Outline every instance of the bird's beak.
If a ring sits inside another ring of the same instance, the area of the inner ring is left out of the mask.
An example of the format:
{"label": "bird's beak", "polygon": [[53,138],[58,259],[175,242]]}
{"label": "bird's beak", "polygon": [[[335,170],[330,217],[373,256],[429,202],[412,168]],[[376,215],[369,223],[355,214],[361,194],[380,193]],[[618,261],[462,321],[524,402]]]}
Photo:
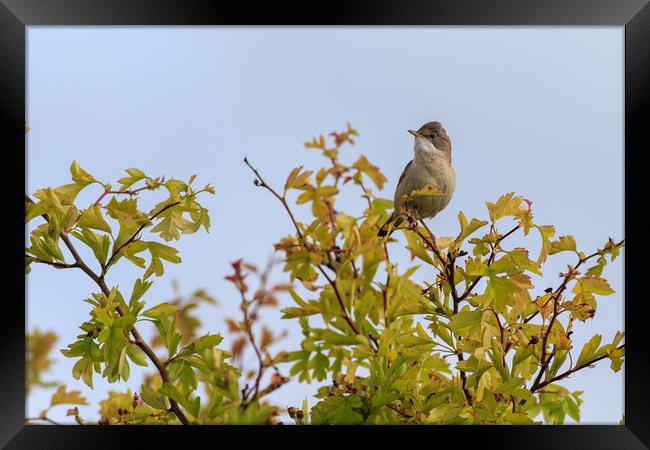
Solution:
{"label": "bird's beak", "polygon": [[408,132],[417,138],[418,137],[423,137],[420,133],[414,130],[408,130]]}

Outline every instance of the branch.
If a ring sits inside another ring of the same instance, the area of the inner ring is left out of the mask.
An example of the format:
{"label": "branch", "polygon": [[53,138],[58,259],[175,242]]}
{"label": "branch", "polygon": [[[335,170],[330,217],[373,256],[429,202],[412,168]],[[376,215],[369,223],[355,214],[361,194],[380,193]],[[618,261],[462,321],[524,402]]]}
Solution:
{"label": "branch", "polygon": [[[597,251],[579,260],[573,270],[577,270],[582,264],[595,257],[600,255],[600,251]],[[523,321],[523,323],[527,323],[539,314],[539,310],[537,310]],[[570,280],[566,276],[562,284],[556,291],[557,292],[561,287],[562,291],[563,291]],[[618,243],[614,245],[618,247],[625,242],[625,238]],[[554,297],[557,298],[555,293],[549,300],[550,302]]]}
{"label": "branch", "polygon": [[100,196],[94,203],[95,206],[99,205],[100,203],[107,195],[112,194],[120,195],[121,194],[127,194],[133,196],[140,192],[144,190],[151,190],[159,188],[165,181],[164,175],[161,179],[156,178],[152,180],[153,184],[144,186],[136,189],[116,190],[105,189],[103,193]]}
{"label": "branch", "polygon": [[550,321],[542,340],[542,345],[540,361],[541,365],[540,370],[533,384],[533,388],[537,387],[550,362],[555,355],[556,351],[554,350],[545,360],[547,349],[547,342],[552,329],[552,327],[559,313],[558,304],[559,299],[569,282],[577,272],[577,268],[580,263],[574,268],[569,267],[565,275],[562,283],[548,301],[553,301],[553,313]]}
{"label": "branch", "polygon": [[[433,252],[438,258],[440,262],[444,265],[444,261],[439,250],[438,249],[435,243],[435,236],[433,241],[431,240],[420,231],[417,226],[417,223],[414,219],[412,229],[423,239]],[[433,236],[432,232],[428,228],[422,219],[420,221],[431,236]],[[409,214],[409,217],[412,218],[413,216]]]}
{"label": "branch", "polygon": [[386,259],[386,280],[384,288],[382,291],[383,299],[383,310],[385,322],[385,327],[388,327],[389,324],[388,319],[388,291],[391,279],[390,273],[391,269],[391,263],[387,245],[384,241],[383,245]]}
{"label": "branch", "polygon": [[[496,256],[496,250],[500,243],[509,236],[521,227],[518,224],[504,235],[498,238],[497,242],[492,248],[490,256],[488,259],[487,266],[489,267],[493,263]],[[469,295],[479,282],[482,278],[482,276],[478,276],[465,290],[460,296],[459,299],[462,301]]]}
{"label": "branch", "polygon": [[267,387],[259,391],[253,399],[259,399],[278,389],[283,385],[290,381],[290,377],[282,377],[281,375],[279,380],[275,382],[272,381]]}
{"label": "branch", "polygon": [[[430,235],[431,239],[425,236],[421,231],[417,229],[417,223],[415,229],[416,233],[425,241],[436,255],[443,266],[443,270],[448,282],[453,300],[453,310],[454,314],[458,314],[458,305],[461,300],[458,295],[454,280],[454,273],[455,259],[452,257],[451,252],[448,253],[449,257],[447,263],[442,257],[439,250],[435,244],[435,237],[424,221],[419,219],[424,228]],[[462,389],[470,406],[472,403],[472,396],[466,385],[467,383],[467,377],[465,371],[459,370],[462,383]],[[459,362],[464,361],[464,357],[461,351],[455,351]],[[458,336],[458,340],[460,340],[461,336]]]}
{"label": "branch", "polygon": [[75,264],[71,264],[52,261],[48,261],[37,258],[31,255],[25,254],[25,258],[31,259],[32,261],[33,262],[45,264],[50,265],[57,268],[74,268],[79,267]]}
{"label": "branch", "polygon": [[254,350],[258,361],[259,367],[254,387],[254,394],[250,402],[244,402],[244,409],[258,396],[260,383],[264,370],[264,366],[263,359],[252,332],[252,322],[249,317],[248,312],[247,301],[245,297],[244,290],[240,287],[239,289],[242,301],[241,306],[244,318],[244,322],[246,327],[245,331]]}
{"label": "branch", "polygon": [[412,416],[402,411],[398,408],[390,404],[386,404],[387,407],[392,410],[396,412],[402,416],[402,417],[410,419]]}
{"label": "branch", "polygon": [[[555,349],[545,361],[547,342],[553,325],[560,312],[558,303],[561,296],[568,284],[578,273],[577,269],[585,262],[594,257],[600,254],[598,251],[579,260],[575,267],[569,266],[561,284],[556,290],[548,301],[553,301],[553,313],[547,329],[542,341],[542,351],[540,360],[541,364],[540,370],[532,386],[531,391],[539,388],[541,379],[543,375],[555,354]],[[539,310],[534,314],[533,314],[526,319],[525,323],[534,317]],[[619,245],[625,241],[621,241]]]}
{"label": "branch", "polygon": [[[247,158],[243,158],[245,163],[253,172],[257,178],[255,179],[254,184],[259,187],[263,187],[273,194],[282,204],[290,217],[302,244],[305,248],[309,250],[311,246],[307,242],[297,223],[293,214],[285,198],[281,196],[271,187],[266,183],[257,170],[248,162]],[[342,297],[336,284],[327,274],[321,265],[315,265],[331,286],[333,289],[340,307],[342,316],[356,335],[360,334],[358,329],[350,317],[344,304]]]}
{"label": "branch", "polygon": [[[597,362],[608,357],[608,355],[604,354],[594,359],[572,369],[567,370],[561,374],[554,377],[549,380],[540,383],[536,386],[531,387],[531,392],[534,392],[554,382],[565,378],[576,372]],[[625,343],[616,348],[618,350],[625,348]]]}
{"label": "branch", "polygon": [[[382,289],[383,303],[383,312],[384,316],[385,326],[388,327],[388,316],[387,312],[388,306],[387,301],[388,291],[391,279],[390,274],[390,266],[391,262],[386,242],[383,243],[383,244],[386,261],[386,280],[384,289]],[[372,209],[372,203],[371,203],[369,190],[366,188],[360,176],[360,178],[358,183],[361,188],[363,192],[363,196],[367,201],[368,209]],[[376,224],[379,229],[381,225]]]}
{"label": "branch", "polygon": [[243,158],[245,163],[253,172],[257,178],[254,182],[255,186],[266,188],[270,192],[281,202],[291,219],[299,237],[305,247],[309,247],[306,243],[303,234],[298,226],[294,216],[289,207],[284,197],[279,195],[275,190],[268,185],[260,175],[258,171],[248,162],[247,158]]}
{"label": "branch", "polygon": [[[66,233],[61,232],[60,236],[63,241],[75,260],[75,266],[79,268],[91,278],[100,288],[102,292],[106,297],[110,297],[110,291],[104,281],[103,277],[98,276],[93,270],[88,267],[82,259]],[[165,382],[170,382],[168,374],[164,365],[142,337],[135,326],[132,326],[131,333],[136,343],[150,359],[158,370],[164,383]],[[185,425],[190,425],[189,421],[176,401],[170,398],[170,408],[181,422]],[[116,305],[116,310],[120,316],[124,316],[125,314],[120,305]],[[34,202],[25,194],[26,201]],[[42,216],[49,222],[49,218],[45,215]]]}
{"label": "branch", "polygon": [[31,418],[27,418],[24,420],[28,422],[31,421],[44,421],[49,423],[53,425],[64,425],[51,419],[47,417],[33,417]]}

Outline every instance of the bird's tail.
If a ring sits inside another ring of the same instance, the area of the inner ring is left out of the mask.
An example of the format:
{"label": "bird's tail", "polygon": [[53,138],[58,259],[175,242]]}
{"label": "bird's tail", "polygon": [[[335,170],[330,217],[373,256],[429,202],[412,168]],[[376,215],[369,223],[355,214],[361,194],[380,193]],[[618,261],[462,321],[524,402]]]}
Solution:
{"label": "bird's tail", "polygon": [[393,213],[382,226],[379,230],[377,234],[380,237],[391,236],[392,232],[396,230],[402,222],[403,222],[404,218]]}

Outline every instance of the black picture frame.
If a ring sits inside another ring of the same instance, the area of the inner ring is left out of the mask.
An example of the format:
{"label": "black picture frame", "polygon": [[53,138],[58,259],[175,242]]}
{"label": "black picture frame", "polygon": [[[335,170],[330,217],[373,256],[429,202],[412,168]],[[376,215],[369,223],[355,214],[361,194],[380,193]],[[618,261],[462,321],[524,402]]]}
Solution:
{"label": "black picture frame", "polygon": [[[412,0],[408,2],[337,0],[290,3],[263,2],[253,5],[246,1],[173,0],[0,0],[0,119],[5,159],[4,169],[19,177],[21,162],[8,164],[8,156],[25,150],[25,27],[32,25],[422,25],[500,25],[513,26],[542,25],[625,26],[625,202],[625,307],[626,356],[624,368],[625,380],[625,425],[600,425],[461,427],[263,427],[177,427],[25,426],[25,415],[25,328],[24,307],[17,296],[5,296],[0,333],[2,362],[0,366],[0,443],[8,448],[113,448],[119,445],[130,446],[143,436],[151,446],[161,443],[170,444],[179,436],[186,445],[198,445],[197,434],[218,446],[225,446],[224,433],[246,447],[251,436],[259,436],[267,443],[314,447],[339,445],[332,433],[384,441],[392,437],[414,446],[413,438],[438,446],[448,438],[453,449],[479,445],[484,447],[542,449],[552,448],[625,449],[648,448],[650,444],[650,391],[645,385],[649,372],[650,353],[645,345],[647,341],[648,300],[642,295],[645,272],[650,266],[639,250],[648,246],[642,241],[643,209],[647,203],[634,197],[649,191],[645,184],[642,159],[650,144],[645,117],[650,109],[648,90],[650,78],[650,7],[647,0]],[[15,249],[5,270],[7,285],[18,285],[24,294],[24,276],[19,249]],[[14,192],[17,184],[5,182],[11,192],[11,211],[6,234],[18,235],[21,193]],[[17,305],[17,311],[9,312],[10,304]],[[603,183],[610,182],[603,173]]]}

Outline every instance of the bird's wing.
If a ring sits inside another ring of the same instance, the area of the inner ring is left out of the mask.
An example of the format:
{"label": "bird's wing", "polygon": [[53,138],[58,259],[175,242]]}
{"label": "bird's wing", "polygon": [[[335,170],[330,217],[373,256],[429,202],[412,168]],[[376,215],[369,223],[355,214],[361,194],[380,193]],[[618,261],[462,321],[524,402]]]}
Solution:
{"label": "bird's wing", "polygon": [[412,160],[408,162],[399,178],[397,185],[398,187],[400,183],[401,183],[405,176],[409,168],[413,162],[413,160]]}

